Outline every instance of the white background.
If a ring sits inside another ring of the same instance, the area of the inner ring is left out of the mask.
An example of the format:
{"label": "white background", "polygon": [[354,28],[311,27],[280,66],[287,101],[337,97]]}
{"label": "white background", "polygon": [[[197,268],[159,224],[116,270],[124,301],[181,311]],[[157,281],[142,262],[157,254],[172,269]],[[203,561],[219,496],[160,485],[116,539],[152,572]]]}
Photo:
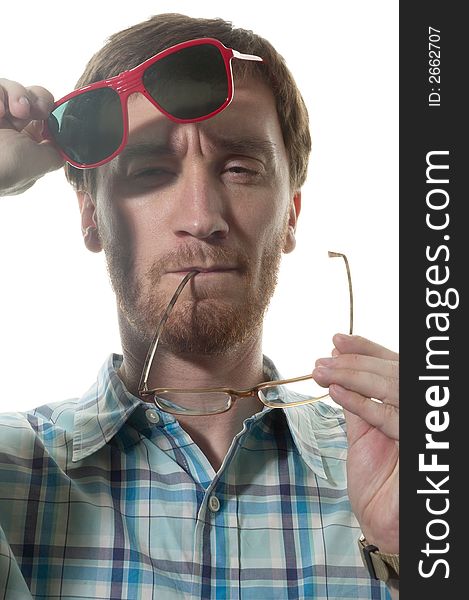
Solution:
{"label": "white background", "polygon": [[[311,371],[315,358],[330,354],[332,333],[346,328],[348,306],[345,274],[340,259],[327,259],[327,249],[347,253],[352,271],[355,302],[355,332],[398,351],[398,4],[389,0],[346,0],[273,3],[246,1],[162,1],[102,2],[85,0],[63,2],[3,2],[1,12],[0,75],[30,85],[44,85],[58,98],[71,91],[90,56],[103,45],[108,35],[160,12],[178,12],[201,17],[222,17],[268,38],[285,58],[303,94],[309,109],[313,143],[308,180],[303,189],[303,206],[297,233],[297,250],[283,259],[278,289],[265,320],[265,353],[274,359],[284,376],[295,376]],[[43,178],[21,196],[0,198],[1,231],[0,352],[0,411],[20,410],[81,395],[88,389],[109,353],[121,351],[114,302],[102,255],[89,254],[82,243],[77,202],[61,170]]]}

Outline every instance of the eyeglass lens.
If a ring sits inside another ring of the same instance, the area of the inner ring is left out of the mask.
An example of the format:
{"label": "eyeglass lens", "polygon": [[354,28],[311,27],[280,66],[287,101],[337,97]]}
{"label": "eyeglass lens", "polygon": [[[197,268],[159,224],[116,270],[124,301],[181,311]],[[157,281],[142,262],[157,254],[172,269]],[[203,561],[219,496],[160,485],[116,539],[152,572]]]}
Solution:
{"label": "eyeglass lens", "polygon": [[122,142],[124,129],[121,102],[118,93],[111,88],[105,87],[83,93],[65,102],[59,106],[49,115],[48,122],[49,131],[55,141],[70,159],[83,164],[93,164],[99,162],[114,153]]}
{"label": "eyeglass lens", "polygon": [[224,412],[230,408],[233,400],[229,394],[222,392],[214,392],[206,393],[190,390],[182,392],[159,392],[154,396],[154,400],[158,407],[169,412],[177,414],[193,414],[209,415]]}

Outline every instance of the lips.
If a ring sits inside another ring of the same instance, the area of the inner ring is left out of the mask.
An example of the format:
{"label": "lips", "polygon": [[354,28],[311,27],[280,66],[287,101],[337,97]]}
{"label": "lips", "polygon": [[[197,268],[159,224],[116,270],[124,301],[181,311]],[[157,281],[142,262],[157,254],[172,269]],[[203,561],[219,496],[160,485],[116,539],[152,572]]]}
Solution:
{"label": "lips", "polygon": [[184,274],[193,271],[197,271],[200,273],[221,273],[233,271],[237,270],[237,268],[232,266],[216,265],[214,266],[204,267],[197,265],[193,265],[185,267],[180,267],[176,269],[167,272],[173,273],[177,273]]}

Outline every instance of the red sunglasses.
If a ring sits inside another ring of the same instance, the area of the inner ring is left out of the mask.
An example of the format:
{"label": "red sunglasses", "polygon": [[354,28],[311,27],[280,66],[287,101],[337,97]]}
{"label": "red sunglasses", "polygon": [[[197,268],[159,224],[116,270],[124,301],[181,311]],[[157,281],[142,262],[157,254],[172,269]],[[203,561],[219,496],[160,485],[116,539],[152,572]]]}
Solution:
{"label": "red sunglasses", "polygon": [[218,40],[210,38],[200,38],[175,45],[159,53],[135,67],[109,79],[97,82],[74,91],[58,101],[45,123],[44,137],[53,141],[64,159],[76,168],[93,168],[104,164],[120,153],[127,143],[128,133],[128,97],[135,92],[141,93],[171,120],[180,123],[196,122],[212,117],[227,107],[233,99],[234,85],[231,63],[233,58],[263,62],[261,57],[241,53],[225,46]]}

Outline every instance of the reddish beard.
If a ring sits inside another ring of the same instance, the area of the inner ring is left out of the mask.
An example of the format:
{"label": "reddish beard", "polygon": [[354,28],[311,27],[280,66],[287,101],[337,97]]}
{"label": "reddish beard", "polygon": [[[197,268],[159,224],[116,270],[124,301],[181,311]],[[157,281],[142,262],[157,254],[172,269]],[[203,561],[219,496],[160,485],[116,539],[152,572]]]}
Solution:
{"label": "reddish beard", "polygon": [[223,290],[215,294],[208,291],[196,290],[192,280],[183,291],[166,323],[160,343],[165,344],[173,353],[196,353],[212,355],[221,355],[234,347],[259,334],[265,313],[276,286],[281,256],[286,232],[279,232],[266,249],[261,257],[260,276],[256,277],[250,257],[241,249],[234,251],[206,243],[195,246],[185,246],[166,254],[154,262],[140,278],[135,275],[136,271],[133,259],[116,240],[102,240],[106,256],[109,275],[121,313],[131,327],[135,336],[143,343],[150,343],[174,290],[169,293],[160,291],[163,273],[191,264],[211,264],[236,266],[238,272],[240,289],[243,289],[243,301],[235,304],[223,295]]}

